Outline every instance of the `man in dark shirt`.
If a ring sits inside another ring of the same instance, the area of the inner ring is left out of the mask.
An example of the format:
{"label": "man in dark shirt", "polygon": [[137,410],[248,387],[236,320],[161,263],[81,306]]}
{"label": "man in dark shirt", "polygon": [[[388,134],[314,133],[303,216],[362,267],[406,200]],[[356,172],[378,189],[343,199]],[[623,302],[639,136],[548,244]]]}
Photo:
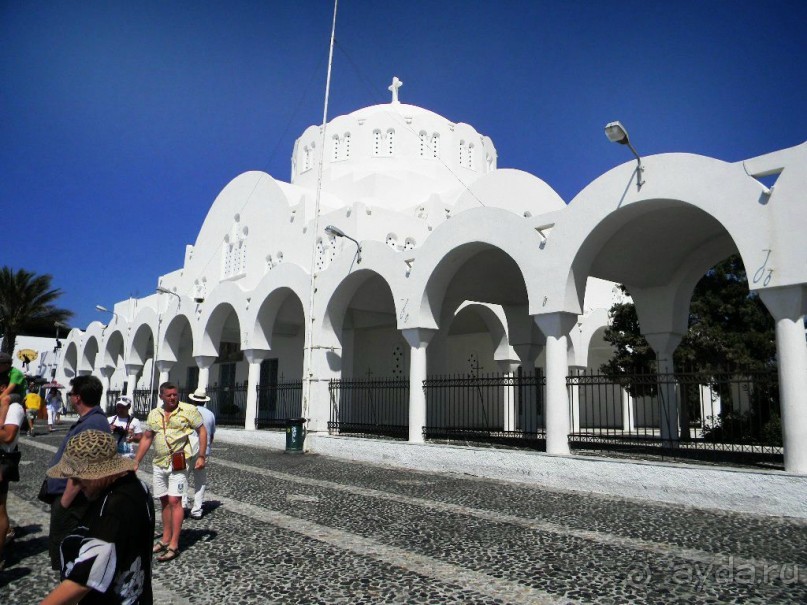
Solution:
{"label": "man in dark shirt", "polygon": [[[70,484],[65,479],[47,478],[47,490],[51,505],[49,548],[52,568],[57,571],[60,567],[60,545],[63,539],[79,522],[87,508],[89,502],[76,485]],[[85,430],[93,429],[109,433],[109,426],[106,416],[100,406],[103,387],[99,379],[93,376],[85,375],[74,378],[71,382],[71,389],[68,395],[68,400],[79,415],[79,419],[71,426],[64,440],[50,462],[50,466],[54,466],[61,460],[66,445],[71,438]]]}
{"label": "man in dark shirt", "polygon": [[153,601],[151,578],[152,538],[155,526],[153,500],[147,486],[136,477],[133,460],[117,454],[116,441],[109,431],[85,430],[69,440],[60,462],[48,470],[47,476],[67,480],[81,491],[89,504],[78,526],[65,537],[61,545],[61,583],[42,601],[42,605],[52,605],[72,603],[151,605]]}

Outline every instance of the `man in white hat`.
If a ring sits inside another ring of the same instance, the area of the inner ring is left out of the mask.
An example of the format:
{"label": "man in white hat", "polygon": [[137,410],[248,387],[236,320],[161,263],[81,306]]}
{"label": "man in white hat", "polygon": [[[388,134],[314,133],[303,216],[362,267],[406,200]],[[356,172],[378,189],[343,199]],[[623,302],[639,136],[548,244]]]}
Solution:
{"label": "man in white hat", "polygon": [[129,396],[123,395],[118,398],[115,405],[116,414],[108,418],[111,430],[117,441],[117,451],[122,455],[130,458],[134,458],[137,445],[141,440],[143,432],[142,426],[139,420],[130,414],[132,404],[132,400]]}
{"label": "man in white hat", "polygon": [[[216,424],[215,415],[204,405],[211,400],[206,394],[205,389],[197,389],[195,392],[189,395],[190,402],[196,405],[198,411],[202,417],[207,433],[207,446],[206,450],[208,461],[211,453],[211,445],[213,441],[216,428]],[[192,519],[201,519],[203,515],[203,507],[204,497],[207,485],[207,467],[196,468],[196,464],[192,465],[194,482],[194,500],[190,515]],[[187,495],[183,501],[183,507],[187,509]]]}
{"label": "man in white hat", "polygon": [[151,579],[152,542],[155,525],[153,501],[148,489],[136,476],[134,460],[119,455],[114,437],[108,432],[88,429],[70,438],[58,463],[47,471],[48,477],[67,480],[81,491],[90,503],[79,523],[61,542],[61,582],[41,603],[45,605],[76,603],[85,599],[92,602],[144,604],[153,602]]}

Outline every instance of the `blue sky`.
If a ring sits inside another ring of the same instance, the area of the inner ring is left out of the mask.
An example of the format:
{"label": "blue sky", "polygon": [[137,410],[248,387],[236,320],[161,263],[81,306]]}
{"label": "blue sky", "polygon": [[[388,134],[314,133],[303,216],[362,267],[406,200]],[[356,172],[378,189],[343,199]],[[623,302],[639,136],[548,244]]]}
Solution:
{"label": "blue sky", "polygon": [[[75,312],[74,326],[105,319],[93,307],[152,293],[159,275],[181,268],[186,244],[193,243],[209,208],[219,191],[239,173],[257,169],[288,181],[292,144],[308,125],[320,123],[333,4],[326,0],[220,2],[0,0],[0,198],[6,222],[0,264],[51,274],[64,293],[60,303]],[[803,0],[554,1],[405,1],[340,0],[329,117],[390,100],[387,88],[394,74],[404,82],[400,99],[470,125],[494,139],[501,167],[521,168],[543,179],[568,202],[596,176],[630,159],[627,149],[607,143],[602,127],[614,118],[624,122],[639,153],[692,152],[735,162],[807,140],[807,3]]]}

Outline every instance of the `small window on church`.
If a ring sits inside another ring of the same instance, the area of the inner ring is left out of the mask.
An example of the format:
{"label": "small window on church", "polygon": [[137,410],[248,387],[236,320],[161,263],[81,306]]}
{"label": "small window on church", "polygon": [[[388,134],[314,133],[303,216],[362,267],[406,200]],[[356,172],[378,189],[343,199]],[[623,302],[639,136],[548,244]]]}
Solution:
{"label": "small window on church", "polygon": [[427,135],[425,131],[421,131],[419,134],[419,153],[420,157],[427,157],[428,144],[427,139]]}
{"label": "small window on church", "polygon": [[440,138],[438,133],[433,133],[431,139],[432,157],[437,158],[439,157],[439,148]]}
{"label": "small window on church", "polygon": [[340,161],[348,159],[350,154],[350,133],[345,133],[342,137],[335,135],[332,137],[333,145],[332,161]]}
{"label": "small window on church", "polygon": [[376,129],[373,133],[374,140],[373,143],[373,156],[377,157],[381,155],[381,144],[382,140],[381,131]]}
{"label": "small window on church", "polygon": [[466,167],[473,170],[474,144],[472,143],[468,145],[468,149],[466,155]]}
{"label": "small window on church", "polygon": [[313,162],[312,153],[312,149],[306,145],[303,152],[303,172],[311,169]]}
{"label": "small window on church", "polygon": [[394,129],[389,129],[387,132],[387,155],[391,156],[394,155],[394,141],[395,133]]}

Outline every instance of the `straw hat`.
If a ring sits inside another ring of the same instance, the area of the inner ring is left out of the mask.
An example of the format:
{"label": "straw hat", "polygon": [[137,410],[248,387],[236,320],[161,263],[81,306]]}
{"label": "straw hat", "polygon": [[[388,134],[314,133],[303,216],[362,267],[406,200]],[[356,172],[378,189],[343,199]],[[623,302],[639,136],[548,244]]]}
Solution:
{"label": "straw hat", "polygon": [[205,403],[210,401],[210,397],[206,395],[205,389],[197,389],[196,391],[188,396],[190,400],[195,403]]}
{"label": "straw hat", "polygon": [[73,436],[67,443],[66,447],[59,463],[49,469],[46,473],[48,477],[57,478],[99,479],[136,469],[134,460],[120,456],[117,452],[117,446],[115,438],[109,433],[90,429]]}

